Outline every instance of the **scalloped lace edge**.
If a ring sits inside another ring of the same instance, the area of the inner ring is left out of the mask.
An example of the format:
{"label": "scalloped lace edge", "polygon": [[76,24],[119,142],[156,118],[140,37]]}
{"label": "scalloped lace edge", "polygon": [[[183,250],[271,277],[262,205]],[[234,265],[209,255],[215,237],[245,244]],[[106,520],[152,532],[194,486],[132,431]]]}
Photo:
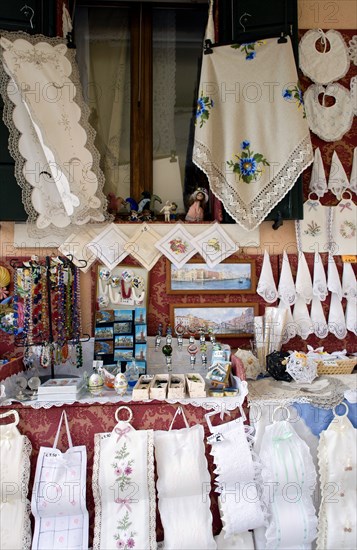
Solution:
{"label": "scalloped lace edge", "polygon": [[147,430],[147,478],[148,482],[149,502],[149,538],[150,550],[156,550],[157,546],[156,537],[156,503],[155,480],[154,455],[154,435],[153,430]]}
{"label": "scalloped lace edge", "polygon": [[31,524],[30,516],[31,510],[31,503],[27,498],[29,481],[31,468],[30,457],[32,450],[32,445],[30,441],[27,436],[23,436],[24,438],[24,442],[22,454],[23,460],[23,468],[21,482],[21,486],[22,498],[26,500],[26,506],[24,512],[24,522],[23,541],[22,545],[23,550],[30,550],[32,541]]}
{"label": "scalloped lace edge", "polygon": [[[57,235],[67,236],[71,228],[79,228],[80,224],[70,224],[63,229],[51,224],[42,230],[35,225],[39,214],[32,205],[31,196],[34,187],[24,178],[26,160],[21,154],[18,144],[21,134],[14,124],[13,117],[15,106],[7,96],[7,85],[11,78],[4,70],[2,63],[0,63],[0,92],[4,101],[3,120],[9,131],[9,138],[8,145],[9,151],[15,162],[15,177],[22,190],[22,201],[28,217],[27,223],[29,236],[37,237],[47,235],[49,231],[55,231]],[[104,217],[101,222],[111,222],[115,218],[106,211],[107,201],[103,191],[105,182],[104,175],[100,167],[100,154],[94,143],[96,132],[89,122],[90,111],[83,97],[78,67],[75,55],[75,50],[68,48],[65,57],[70,61],[72,68],[70,79],[76,89],[76,93],[73,99],[80,109],[81,116],[78,122],[86,132],[87,136],[85,147],[91,154],[93,160],[92,169],[98,179],[98,186],[95,195],[101,202],[101,207],[97,209],[97,213]],[[66,44],[66,40],[59,37],[51,38],[40,34],[30,35],[22,31],[13,32],[2,31],[1,35],[11,41],[21,37],[34,45],[40,42],[45,42],[53,46],[60,44]],[[93,218],[95,223],[99,222]]]}
{"label": "scalloped lace edge", "polygon": [[327,546],[327,520],[325,507],[324,502],[324,489],[327,485],[327,463],[328,465],[326,450],[326,445],[323,445],[324,438],[322,433],[318,446],[317,451],[318,472],[320,477],[321,497],[320,508],[319,510],[318,519],[316,547],[317,550],[324,550]]}
{"label": "scalloped lace edge", "polygon": [[94,453],[93,463],[92,486],[93,500],[94,498],[95,514],[94,532],[93,541],[93,550],[100,550],[101,546],[100,543],[102,516],[101,493],[100,495],[99,478],[100,452],[101,448],[100,445],[102,438],[102,434],[95,434]]}
{"label": "scalloped lace edge", "polygon": [[309,132],[288,156],[286,163],[272,180],[261,191],[248,206],[244,204],[235,188],[228,182],[225,176],[213,159],[212,153],[206,145],[195,138],[192,159],[194,164],[206,174],[212,192],[223,204],[225,209],[240,226],[247,230],[254,230],[291,189],[299,176],[313,161],[313,153],[310,135]]}

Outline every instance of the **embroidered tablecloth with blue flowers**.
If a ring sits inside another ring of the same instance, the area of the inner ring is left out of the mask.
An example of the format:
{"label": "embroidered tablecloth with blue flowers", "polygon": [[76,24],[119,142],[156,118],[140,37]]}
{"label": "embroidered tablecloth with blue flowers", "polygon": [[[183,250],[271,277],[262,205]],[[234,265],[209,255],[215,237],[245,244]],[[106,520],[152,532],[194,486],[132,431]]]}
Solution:
{"label": "embroidered tablecloth with blue flowers", "polygon": [[276,38],[249,43],[215,47],[213,53],[203,56],[199,93],[196,111],[195,139],[193,157],[194,163],[207,174],[211,190],[223,203],[225,209],[242,227],[249,230],[258,226],[272,209],[292,187],[300,174],[313,160],[312,147],[290,39],[285,43],[278,43]]}

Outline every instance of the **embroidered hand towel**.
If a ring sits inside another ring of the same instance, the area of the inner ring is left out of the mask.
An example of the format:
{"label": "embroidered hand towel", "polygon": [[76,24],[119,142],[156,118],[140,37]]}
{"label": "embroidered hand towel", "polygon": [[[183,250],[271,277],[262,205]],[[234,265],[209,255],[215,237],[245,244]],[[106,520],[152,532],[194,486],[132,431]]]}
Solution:
{"label": "embroidered hand towel", "polygon": [[[350,179],[349,189],[353,191],[355,193],[357,193],[357,147],[355,147],[354,150],[353,156],[352,169]],[[357,102],[357,93],[356,95],[356,104]],[[357,87],[357,82],[356,84],[356,89]]]}
{"label": "embroidered hand towel", "polygon": [[[332,208],[333,213],[332,236],[332,242],[331,249],[334,255],[353,254],[357,254],[357,235],[356,231],[357,221],[357,207],[354,203],[351,196],[350,198],[341,200],[338,205]],[[346,194],[352,195],[349,191]]]}
{"label": "embroidered hand towel", "polygon": [[331,238],[331,232],[332,216],[331,207],[320,204],[319,200],[314,200],[309,197],[303,206],[303,219],[295,221],[296,234],[298,249],[301,251],[310,253],[315,251],[326,252],[329,250]]}
{"label": "embroidered hand towel", "polygon": [[275,38],[239,45],[215,47],[211,55],[203,55],[199,94],[197,105],[195,139],[193,151],[193,162],[206,173],[212,191],[222,202],[227,212],[243,227],[249,230],[258,226],[272,209],[292,187],[300,174],[313,161],[313,152],[290,40],[287,36],[287,43],[279,44]]}

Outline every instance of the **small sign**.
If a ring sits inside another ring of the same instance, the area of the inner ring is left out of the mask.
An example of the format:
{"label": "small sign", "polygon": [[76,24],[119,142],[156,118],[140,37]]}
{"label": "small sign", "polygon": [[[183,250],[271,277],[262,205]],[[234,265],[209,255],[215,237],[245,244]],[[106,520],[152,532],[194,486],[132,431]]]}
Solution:
{"label": "small sign", "polygon": [[207,437],[207,442],[211,444],[219,442],[221,442],[225,439],[224,438],[222,433],[215,433],[217,434],[213,434]]}
{"label": "small sign", "polygon": [[342,261],[345,263],[357,263],[357,256],[355,255],[342,255]]}

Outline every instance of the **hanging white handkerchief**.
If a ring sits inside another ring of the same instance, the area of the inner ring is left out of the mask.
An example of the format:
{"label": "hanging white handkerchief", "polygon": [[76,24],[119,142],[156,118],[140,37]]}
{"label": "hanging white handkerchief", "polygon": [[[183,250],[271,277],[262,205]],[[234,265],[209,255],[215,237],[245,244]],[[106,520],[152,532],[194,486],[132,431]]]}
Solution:
{"label": "hanging white handkerchief", "polygon": [[[35,519],[35,527],[32,545],[32,550],[71,548],[75,549],[88,548],[88,539],[89,523],[88,512],[86,508],[86,487],[87,455],[85,446],[73,446],[68,424],[66,412],[62,411],[60,420],[54,442],[52,447],[40,447],[37,463],[31,505],[31,509]],[[60,431],[64,419],[69,447],[64,454],[57,447]]]}
{"label": "hanging white handkerchief", "polygon": [[[204,447],[204,432],[202,424],[177,430],[171,430],[172,422],[169,431],[155,431],[155,452],[158,480],[157,479],[158,505],[161,519],[165,534],[164,550],[191,550],[195,548],[199,549],[216,550],[216,545],[212,532],[212,518],[209,495],[211,484]],[[179,410],[183,413],[182,408],[178,407],[175,416]],[[143,546],[138,548],[147,548]]]}
{"label": "hanging white handkerchief", "polygon": [[[332,549],[355,548],[356,544],[356,531],[357,523],[356,516],[357,494],[356,489],[357,481],[356,430],[347,416],[349,410],[348,405],[344,402],[345,412],[342,416],[336,414],[334,409],[334,418],[326,430],[322,431],[320,436],[317,455],[320,474],[321,500],[319,515],[317,546],[318,550]],[[330,487],[336,488],[336,497],[331,499]]]}
{"label": "hanging white handkerchief", "polygon": [[[314,82],[318,84],[327,84],[338,80],[347,74],[350,64],[347,47],[340,32],[332,29],[324,33],[322,29],[311,29],[304,34],[299,43],[299,63],[301,71]],[[317,50],[316,45],[319,40],[323,46],[323,52]]]}
{"label": "hanging white handkerchief", "polygon": [[353,202],[351,193],[347,191],[349,198],[341,200],[337,206],[333,207],[332,242],[331,249],[334,255],[340,255],[357,254],[357,235],[356,231],[357,217],[357,207]]}
{"label": "hanging white handkerchief", "polygon": [[0,425],[0,541],[0,550],[12,550],[16,549],[29,550],[31,546],[30,506],[27,498],[30,473],[30,458],[32,447],[28,438],[20,433],[17,427],[19,420],[19,413],[15,410],[10,410],[0,414],[0,419],[10,416],[16,417],[14,422]]}
{"label": "hanging white handkerchief", "polygon": [[314,160],[310,180],[309,186],[309,190],[311,193],[315,193],[318,197],[322,197],[327,191],[327,185],[326,176],[323,163],[320,149],[317,147],[314,154]]}
{"label": "hanging white handkerchief", "polygon": [[[269,523],[266,533],[266,549],[292,549],[301,548],[308,549],[316,536],[317,520],[312,497],[316,482],[316,470],[308,446],[296,433],[291,423],[284,421],[274,422],[277,409],[273,412],[273,424],[266,426],[262,439],[260,455],[263,465],[262,475],[265,488],[274,486],[273,491],[268,490],[266,496],[270,517]],[[295,499],[298,492],[299,498]]]}
{"label": "hanging white handkerchief", "polygon": [[[95,506],[95,522],[93,546],[93,550],[140,549],[155,550],[157,546],[156,541],[156,521],[153,445],[153,430],[135,430],[130,424],[132,413],[128,407],[122,406],[116,412],[115,417],[118,423],[111,433],[95,434],[95,442],[93,476],[93,491]],[[122,410],[126,410],[130,413],[128,421],[120,421],[117,414]]]}
{"label": "hanging white handkerchief", "polygon": [[345,317],[340,297],[336,293],[332,292],[331,297],[328,321],[329,332],[335,335],[339,339],[343,339],[347,336],[347,331]]}
{"label": "hanging white handkerchief", "polygon": [[311,302],[313,295],[312,279],[311,278],[310,272],[304,253],[300,251],[299,255],[295,286],[297,294],[304,299],[307,304]]}
{"label": "hanging white handkerchief", "polygon": [[357,337],[357,313],[356,300],[351,299],[349,300],[348,300],[346,304],[345,317],[346,329],[354,333]]}
{"label": "hanging white handkerchief", "polygon": [[[219,503],[225,538],[264,525],[265,521],[264,513],[260,499],[256,497],[262,491],[258,490],[257,480],[261,470],[261,466],[258,457],[254,455],[251,449],[252,440],[249,427],[244,425],[245,416],[242,408],[243,416],[228,423],[212,426],[210,416],[216,412],[206,414],[206,419],[212,435],[207,439],[212,446],[211,451],[215,465],[217,491],[220,495]],[[255,494],[254,498],[249,498],[245,493],[248,485]],[[249,444],[247,437],[251,438]],[[239,454],[239,460],[236,459]]]}
{"label": "hanging white handkerchief", "polygon": [[330,236],[331,228],[331,207],[321,205],[319,200],[310,199],[310,195],[308,199],[303,206],[303,219],[295,221],[296,234],[298,249],[303,252],[314,252],[312,251],[327,252],[329,249]]}
{"label": "hanging white handkerchief", "polygon": [[350,81],[350,92],[353,108],[354,115],[357,115],[357,75],[353,77],[352,77]]}
{"label": "hanging white handkerchief", "polygon": [[[207,175],[211,191],[222,201],[225,209],[242,228],[250,230],[258,226],[272,209],[292,187],[300,174],[312,161],[313,153],[290,39],[289,35],[286,43],[280,45],[275,37],[250,43],[216,47],[210,55],[203,55],[199,92],[196,114],[196,123],[193,153],[193,162]],[[260,127],[260,120],[270,121],[263,132]],[[269,138],[269,131],[274,132],[275,140]],[[276,88],[266,84],[272,82],[278,84]]]}
{"label": "hanging white handkerchief", "polygon": [[341,302],[342,296],[342,287],[340,278],[336,264],[332,254],[328,254],[328,272],[327,281],[328,289],[331,293],[335,293],[338,297]]}
{"label": "hanging white handkerchief", "polygon": [[344,192],[349,186],[349,182],[344,168],[335,150],[332,157],[331,165],[328,182],[328,188],[336,197],[340,201]]}
{"label": "hanging white handkerchief", "polygon": [[348,262],[343,262],[342,286],[342,292],[343,296],[348,300],[357,300],[357,283],[355,274],[352,265]]}
{"label": "hanging white handkerchief", "polygon": [[280,299],[285,305],[289,306],[294,304],[296,300],[296,291],[294,282],[287,253],[284,249],[282,260],[282,264],[279,282],[278,289],[278,295]]}
{"label": "hanging white handkerchief", "polygon": [[314,262],[313,287],[313,294],[318,297],[320,301],[324,301],[328,294],[326,275],[321,257],[319,253],[315,251]]}
{"label": "hanging white handkerchief", "polygon": [[302,296],[298,295],[297,299],[294,305],[293,314],[293,318],[297,328],[297,333],[302,339],[307,340],[308,336],[314,332],[314,330],[309,313],[306,302]]}
{"label": "hanging white handkerchief", "polygon": [[294,338],[297,334],[297,326],[294,320],[291,310],[290,306],[285,306],[287,305],[283,302],[281,300],[278,307],[286,310],[286,318],[285,323],[282,334],[282,342],[283,344],[287,343],[290,339]]}
{"label": "hanging white handkerchief", "polygon": [[[320,85],[311,85],[306,91],[304,95],[304,99],[308,123],[311,131],[325,141],[331,142],[340,140],[346,132],[350,130],[353,120],[353,108],[349,90],[338,83],[328,84],[326,88]],[[335,103],[330,106],[326,106],[325,101],[325,96],[330,96],[335,99]],[[319,98],[320,94],[323,94],[322,101],[322,105]]]}
{"label": "hanging white handkerchief", "polygon": [[257,294],[264,298],[265,302],[272,303],[277,300],[278,294],[273,274],[269,254],[265,249],[263,263],[259,280],[257,287]]}
{"label": "hanging white handkerchief", "polygon": [[321,302],[318,296],[314,295],[312,301],[310,314],[311,320],[313,327],[313,331],[316,336],[320,338],[323,338],[327,337],[329,330],[326,320]]}
{"label": "hanging white handkerchief", "polygon": [[352,170],[350,178],[349,190],[350,189],[355,193],[357,193],[357,147],[355,147],[354,150],[353,155]]}

